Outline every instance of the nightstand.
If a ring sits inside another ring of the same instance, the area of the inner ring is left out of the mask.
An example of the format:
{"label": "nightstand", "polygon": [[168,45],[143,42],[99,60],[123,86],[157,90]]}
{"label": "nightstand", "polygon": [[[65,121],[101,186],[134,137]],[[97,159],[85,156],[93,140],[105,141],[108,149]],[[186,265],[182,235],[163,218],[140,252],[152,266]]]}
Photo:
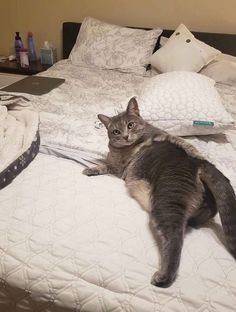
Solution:
{"label": "nightstand", "polygon": [[20,66],[21,65],[15,62],[17,61],[10,61],[6,60],[5,62],[0,63],[0,73],[5,73],[21,75],[34,75],[46,70],[53,65],[43,65],[38,61],[31,63],[29,67],[28,68],[24,68]]}

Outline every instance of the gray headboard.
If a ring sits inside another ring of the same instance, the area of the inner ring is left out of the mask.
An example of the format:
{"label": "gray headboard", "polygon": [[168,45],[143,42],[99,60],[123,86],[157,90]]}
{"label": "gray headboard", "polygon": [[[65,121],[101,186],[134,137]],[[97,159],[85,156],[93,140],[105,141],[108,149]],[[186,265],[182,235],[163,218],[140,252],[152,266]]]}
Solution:
{"label": "gray headboard", "polygon": [[[218,49],[224,53],[236,56],[236,34],[209,33],[201,32],[193,32],[194,36],[198,39]],[[63,22],[63,58],[68,58],[71,51],[76,40],[78,33],[80,29],[81,23],[71,22]],[[169,37],[175,31],[171,30],[163,30],[162,36]],[[158,41],[154,50],[155,52],[159,47],[159,41]],[[147,28],[141,28],[144,29],[149,29]]]}

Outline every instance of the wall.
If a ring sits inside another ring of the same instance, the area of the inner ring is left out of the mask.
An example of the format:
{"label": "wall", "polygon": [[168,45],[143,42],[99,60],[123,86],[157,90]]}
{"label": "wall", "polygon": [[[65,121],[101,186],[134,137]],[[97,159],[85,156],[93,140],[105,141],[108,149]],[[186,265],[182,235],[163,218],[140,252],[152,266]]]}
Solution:
{"label": "wall", "polygon": [[122,25],[154,27],[159,26],[164,28],[175,29],[182,22],[191,30],[199,31],[229,33],[236,33],[236,0],[226,0],[222,1],[216,0],[98,0],[42,0],[38,1],[26,0],[1,0],[0,23],[0,54],[5,54],[14,53],[14,31],[20,31],[23,39],[25,39],[28,31],[32,31],[34,35],[37,49],[42,46],[44,40],[50,41],[57,47],[59,56],[61,56],[61,30],[63,21],[80,21],[86,16],[92,16],[101,19],[105,21]]}

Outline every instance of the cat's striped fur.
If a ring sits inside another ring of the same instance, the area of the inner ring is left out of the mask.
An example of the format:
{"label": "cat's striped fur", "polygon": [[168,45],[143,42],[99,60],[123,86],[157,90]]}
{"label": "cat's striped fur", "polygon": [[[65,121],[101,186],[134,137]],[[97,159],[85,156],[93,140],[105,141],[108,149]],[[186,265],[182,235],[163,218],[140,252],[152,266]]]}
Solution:
{"label": "cat's striped fur", "polygon": [[229,180],[212,164],[203,158],[194,147],[182,139],[171,135],[145,122],[140,116],[136,99],[132,97],[125,112],[111,118],[103,115],[97,115],[104,124],[108,130],[109,142],[109,152],[105,164],[92,168],[86,168],[83,173],[87,175],[94,175],[110,173],[124,179],[130,193],[150,215],[150,223],[155,238],[158,243],[160,254],[160,269],[153,275],[152,284],[161,287],[168,287],[173,283],[178,270],[184,236],[187,225],[198,226],[205,223],[219,211],[229,251],[236,260],[236,203],[235,194]]}

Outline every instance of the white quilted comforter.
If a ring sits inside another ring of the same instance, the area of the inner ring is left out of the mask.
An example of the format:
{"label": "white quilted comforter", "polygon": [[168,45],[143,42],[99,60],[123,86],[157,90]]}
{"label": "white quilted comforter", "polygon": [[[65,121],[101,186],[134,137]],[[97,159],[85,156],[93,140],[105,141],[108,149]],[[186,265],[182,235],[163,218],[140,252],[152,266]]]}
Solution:
{"label": "white quilted comforter", "polygon": [[[236,304],[236,262],[225,249],[222,242],[223,238],[219,220],[198,230],[192,230],[186,235],[178,278],[169,289],[156,288],[150,284],[151,275],[157,270],[159,258],[157,248],[148,227],[148,216],[127,193],[123,181],[111,176],[87,177],[82,175],[83,166],[70,160],[39,154],[33,162],[7,187],[0,192],[0,311],[28,311],[59,312],[76,311],[99,312],[113,311],[118,312],[234,312]],[[67,82],[43,97],[31,97],[33,104],[41,110],[41,140],[45,146],[64,150],[68,148],[84,152],[93,151],[95,155],[106,152],[106,133],[96,121],[96,113],[114,110],[110,103],[117,103],[117,110],[121,110],[138,86],[145,78],[110,72],[97,73],[81,68],[76,69],[63,61],[47,72],[48,76],[66,77]],[[222,138],[212,136],[204,139],[191,138],[191,142],[198,147],[201,152],[218,166],[232,182],[236,190],[236,155],[232,145]]]}

